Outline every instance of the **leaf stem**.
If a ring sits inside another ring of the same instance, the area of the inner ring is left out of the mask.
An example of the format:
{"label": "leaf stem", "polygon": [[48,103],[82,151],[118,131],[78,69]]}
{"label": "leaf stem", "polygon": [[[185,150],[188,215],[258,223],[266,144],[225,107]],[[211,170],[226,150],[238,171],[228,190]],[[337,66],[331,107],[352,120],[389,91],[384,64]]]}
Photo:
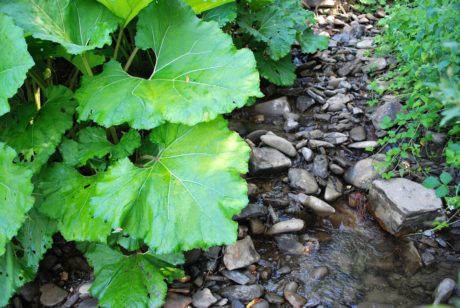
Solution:
{"label": "leaf stem", "polygon": [[120,48],[121,41],[123,36],[123,31],[124,33],[125,26],[122,26],[119,31],[114,52],[113,59],[117,60],[118,52]]}
{"label": "leaf stem", "polygon": [[132,52],[129,57],[127,62],[124,67],[124,71],[127,72],[131,65],[136,55],[139,50],[140,49],[136,47]]}
{"label": "leaf stem", "polygon": [[86,71],[88,75],[92,77],[93,75],[94,77],[94,75],[87,59],[85,54],[83,54],[85,53],[81,54],[82,61]]}
{"label": "leaf stem", "polygon": [[42,89],[37,85],[35,89],[34,90],[34,98],[36,106],[37,111],[39,111],[41,108],[41,93],[40,89]]}
{"label": "leaf stem", "polygon": [[29,75],[36,84],[43,90],[44,90],[48,87],[45,84],[45,83],[38,75],[37,76],[33,70],[30,70],[28,73]]}
{"label": "leaf stem", "polygon": [[113,126],[109,128],[109,131],[111,135],[112,139],[114,143],[114,144],[118,144],[119,143],[119,139],[117,133],[116,128],[117,127]]}

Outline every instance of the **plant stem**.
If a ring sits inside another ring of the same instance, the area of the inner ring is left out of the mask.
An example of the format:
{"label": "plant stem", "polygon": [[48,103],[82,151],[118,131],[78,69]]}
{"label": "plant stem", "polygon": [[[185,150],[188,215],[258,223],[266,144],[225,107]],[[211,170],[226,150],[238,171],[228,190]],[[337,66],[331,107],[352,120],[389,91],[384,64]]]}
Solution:
{"label": "plant stem", "polygon": [[84,53],[82,54],[81,55],[82,61],[86,71],[88,75],[92,77],[93,76],[94,76],[90,66],[86,57]]}
{"label": "plant stem", "polygon": [[40,88],[41,87],[37,86],[36,87],[34,90],[34,98],[37,110],[37,111],[41,109],[41,99]]}
{"label": "plant stem", "polygon": [[112,137],[112,139],[114,143],[114,144],[118,144],[119,143],[119,139],[116,131],[116,127],[114,126],[113,126],[109,128],[109,131]]}
{"label": "plant stem", "polygon": [[29,75],[36,84],[43,90],[45,90],[47,87],[40,77],[36,75],[34,71],[32,70],[31,69],[28,73]]}
{"label": "plant stem", "polygon": [[139,50],[140,49],[136,47],[132,52],[129,57],[127,62],[124,67],[124,71],[127,72],[133,61],[136,55]]}
{"label": "plant stem", "polygon": [[113,59],[117,60],[118,53],[120,46],[123,35],[124,29],[126,27],[122,26],[119,31],[118,38],[117,36],[116,44],[114,52]]}

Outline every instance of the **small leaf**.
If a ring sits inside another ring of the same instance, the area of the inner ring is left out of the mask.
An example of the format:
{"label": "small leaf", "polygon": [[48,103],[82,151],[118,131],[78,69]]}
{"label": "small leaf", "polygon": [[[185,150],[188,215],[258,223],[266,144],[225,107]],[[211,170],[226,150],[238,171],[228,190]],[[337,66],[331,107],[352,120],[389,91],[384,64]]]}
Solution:
{"label": "small leaf", "polygon": [[442,183],[446,185],[450,183],[453,179],[452,175],[450,173],[443,171],[440,176],[440,179]]}
{"label": "small leaf", "polygon": [[289,55],[277,61],[275,61],[268,57],[266,57],[260,53],[255,53],[258,68],[261,75],[268,80],[273,83],[280,86],[289,86],[293,84],[296,78],[295,67],[291,60],[291,56]]}
{"label": "small leaf", "polygon": [[93,217],[90,206],[90,199],[95,193],[96,182],[100,177],[99,175],[86,177],[81,175],[79,172],[72,168],[63,164],[55,164],[44,171],[40,179],[39,189],[43,199],[38,205],[38,208],[41,213],[57,220],[58,224],[58,228],[66,240],[71,241],[94,241],[105,242],[111,231],[111,226],[100,219]]}
{"label": "small leaf", "polygon": [[437,177],[432,176],[428,176],[421,184],[427,188],[431,188],[433,189],[441,185],[441,184]]}
{"label": "small leaf", "polygon": [[0,50],[0,116],[6,113],[10,110],[8,99],[12,97],[23,83],[26,78],[26,73],[34,64],[34,62],[27,50],[27,46],[24,38],[24,34],[22,29],[16,26],[11,18],[0,13],[0,37],[4,43]]}
{"label": "small leaf", "polygon": [[21,164],[29,167],[36,174],[45,163],[46,163],[61,141],[63,134],[72,127],[73,121],[73,116],[76,104],[72,97],[72,92],[68,89],[62,86],[57,86],[46,89],[45,95],[48,99],[42,108],[36,114],[34,104],[16,105],[12,112],[0,118],[0,140],[5,142],[16,150],[21,159],[19,160]]}
{"label": "small leaf", "polygon": [[139,12],[150,4],[154,0],[96,0],[106,6],[113,14],[121,18],[121,26],[126,27],[133,18],[137,16]]}
{"label": "small leaf", "polygon": [[323,50],[328,48],[329,40],[329,38],[325,36],[319,35],[315,35],[311,29],[306,29],[303,33],[298,35],[297,39],[300,44],[303,53],[314,53],[319,50]]}
{"label": "small leaf", "polygon": [[9,299],[20,287],[34,279],[39,266],[39,263],[45,253],[52,246],[52,236],[56,231],[54,222],[36,212],[33,208],[28,214],[28,216],[15,238],[15,241],[7,244],[6,249],[6,253],[0,257],[0,283],[2,290],[0,293],[0,306],[7,306]]}
{"label": "small leaf", "polygon": [[115,250],[101,244],[92,244],[85,254],[94,269],[95,275],[95,280],[90,290],[92,295],[99,299],[99,304],[103,307],[161,307],[167,292],[167,287],[165,280],[171,281],[183,277],[184,273],[173,265],[162,260],[149,252],[143,254],[137,253],[126,256]]}
{"label": "small leaf", "polygon": [[16,152],[5,144],[0,141],[0,256],[5,253],[5,247],[10,239],[17,233],[26,218],[26,214],[32,207],[34,203],[34,199],[32,196],[33,186],[31,182],[32,175],[32,171],[25,167],[12,163],[16,156]]}
{"label": "small leaf", "polygon": [[231,112],[235,108],[243,106],[250,96],[260,96],[259,81],[255,59],[249,50],[236,50],[230,37],[224,33],[216,24],[201,21],[186,4],[179,0],[160,0],[154,2],[140,13],[137,28],[136,45],[142,49],[153,49],[156,55],[156,64],[150,79],[146,79],[130,76],[123,70],[118,62],[112,61],[105,65],[103,73],[93,78],[84,77],[82,87],[75,93],[79,103],[79,120],[93,120],[102,126],[109,127],[127,122],[132,127],[138,129],[149,129],[160,125],[166,121],[191,125],[213,119],[219,114]]}
{"label": "small leaf", "polygon": [[446,185],[442,185],[437,188],[436,188],[435,192],[437,197],[441,198],[442,197],[446,197],[444,196],[448,195],[449,191],[448,187]]}
{"label": "small leaf", "polygon": [[202,13],[202,19],[206,21],[215,21],[218,23],[220,27],[224,27],[227,24],[231,22],[236,21],[235,20],[237,16],[237,6],[235,2],[231,2],[207,11]]}
{"label": "small leaf", "polygon": [[95,197],[90,200],[96,216],[108,221],[114,229],[121,229],[137,239],[141,239],[158,253],[162,254],[202,247],[206,248],[215,245],[232,243],[236,238],[236,223],[231,220],[233,216],[241,211],[247,204],[247,185],[239,175],[246,172],[249,149],[243,140],[235,133],[228,130],[226,121],[220,118],[213,121],[199,124],[191,127],[182,125],[166,124],[154,130],[149,138],[160,149],[160,153],[151,153],[156,158],[142,168],[137,167],[127,159],[120,160],[109,169],[98,183]]}
{"label": "small leaf", "polygon": [[197,14],[224,5],[224,4],[233,2],[236,0],[185,0],[191,7],[195,12]]}
{"label": "small leaf", "polygon": [[26,32],[31,33],[34,38],[51,41],[60,44],[65,47],[70,54],[80,54],[86,51],[102,47],[107,44],[111,43],[110,33],[117,29],[118,19],[109,12],[103,5],[92,0],[5,0],[0,3],[0,11],[9,15],[15,20],[16,24],[23,28]]}

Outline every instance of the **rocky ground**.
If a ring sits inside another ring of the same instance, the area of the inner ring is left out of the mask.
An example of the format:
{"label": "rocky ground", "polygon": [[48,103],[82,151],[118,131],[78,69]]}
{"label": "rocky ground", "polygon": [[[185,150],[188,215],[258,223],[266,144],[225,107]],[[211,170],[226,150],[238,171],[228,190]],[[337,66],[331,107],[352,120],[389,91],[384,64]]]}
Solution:
{"label": "rocky ground", "polygon": [[[389,182],[379,180],[378,164],[383,158],[376,141],[383,133],[378,128],[384,116],[394,117],[401,107],[401,98],[389,95],[378,98],[379,103],[373,108],[367,102],[375,97],[366,89],[369,81],[395,64],[392,58],[373,57],[373,38],[380,32],[375,23],[384,13],[359,15],[339,8],[319,8],[317,32],[326,32],[332,38],[327,50],[306,57],[293,47],[294,62],[297,67],[298,79],[292,88],[263,87],[267,98],[252,107],[232,114],[229,118],[231,128],[241,134],[252,148],[248,180],[250,203],[235,219],[239,224],[238,243],[227,247],[216,247],[205,252],[197,250],[188,253],[185,268],[190,279],[171,285],[166,307],[253,307],[409,307],[436,302],[453,302],[453,296],[460,296],[455,281],[460,263],[460,227],[441,234],[426,232],[401,237],[416,226],[429,226],[432,220],[440,215],[441,200],[417,183],[417,179],[396,179]],[[88,291],[91,284],[91,269],[73,245],[56,236],[55,244],[42,262],[37,280],[23,288],[13,301],[14,307],[96,307],[97,301],[91,298]],[[372,153],[365,148],[375,148]]]}

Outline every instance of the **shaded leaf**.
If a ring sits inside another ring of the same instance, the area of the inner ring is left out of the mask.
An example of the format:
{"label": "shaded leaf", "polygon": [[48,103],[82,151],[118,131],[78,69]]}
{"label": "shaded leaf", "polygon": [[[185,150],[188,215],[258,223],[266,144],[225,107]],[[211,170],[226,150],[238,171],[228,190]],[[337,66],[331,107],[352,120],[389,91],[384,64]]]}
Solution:
{"label": "shaded leaf", "polygon": [[260,53],[255,53],[258,68],[261,75],[268,80],[273,83],[280,86],[289,86],[293,84],[296,78],[295,67],[291,60],[291,56],[289,55],[277,61],[275,61],[268,57],[266,57]]}
{"label": "shaded leaf", "polygon": [[319,35],[315,35],[311,29],[307,29],[302,33],[297,36],[297,39],[300,45],[303,52],[306,53],[314,53],[319,50],[323,50],[328,48],[329,40],[329,38],[325,36]]}
{"label": "shaded leaf", "polygon": [[205,11],[221,6],[227,3],[233,2],[236,0],[184,0],[193,8],[194,12],[198,14]]}
{"label": "shaded leaf", "polygon": [[444,197],[449,194],[449,190],[447,186],[446,185],[442,185],[437,188],[436,188],[435,192],[437,197],[441,198]]}
{"label": "shaded leaf", "polygon": [[230,2],[232,3],[225,4],[215,8],[207,11],[202,14],[202,19],[206,21],[215,21],[220,25],[218,26],[223,27],[227,24],[231,22],[236,21],[235,20],[237,16],[237,6],[235,2]]}
{"label": "shaded leaf", "polygon": [[16,152],[4,143],[0,142],[0,256],[5,253],[5,246],[8,242],[17,232],[25,220],[27,212],[32,208],[34,201],[32,196],[33,186],[31,181],[32,175],[32,171],[22,166],[14,164],[13,161],[16,157]]}
{"label": "shaded leaf", "polygon": [[92,0],[5,0],[0,3],[0,11],[9,15],[14,19],[16,23],[35,38],[46,40],[61,44],[71,54],[80,54],[88,50],[99,48],[111,43],[110,33],[117,29],[118,23],[118,19],[114,16],[101,4]]}
{"label": "shaded leaf", "polygon": [[165,280],[171,282],[175,279],[183,277],[184,273],[180,270],[175,268],[172,264],[162,261],[154,255],[148,252],[143,254],[138,253],[127,256],[102,244],[91,245],[85,254],[91,264],[94,268],[95,276],[95,280],[91,288],[91,294],[99,299],[99,305],[106,307],[161,307],[167,292],[167,287]]}
{"label": "shaded leaf", "polygon": [[79,104],[79,120],[93,120],[101,125],[108,127],[126,122],[135,129],[147,129],[155,127],[166,121],[191,125],[213,119],[219,114],[230,112],[235,108],[243,106],[249,96],[260,96],[259,79],[253,55],[249,50],[236,50],[230,37],[222,32],[215,23],[208,23],[200,20],[187,5],[178,0],[160,0],[153,3],[139,14],[138,29],[135,45],[143,49],[154,49],[156,56],[156,64],[151,79],[144,79],[131,76],[125,73],[118,62],[112,61],[105,65],[103,73],[93,78],[83,78],[82,86],[76,93]]}
{"label": "shaded leaf", "polygon": [[60,142],[65,131],[71,128],[73,123],[73,115],[76,103],[72,98],[72,92],[68,89],[62,86],[58,86],[47,89],[45,95],[49,98],[42,108],[36,114],[34,104],[17,105],[14,110],[0,119],[0,140],[5,142],[10,146],[14,148],[20,156],[20,163],[31,168],[36,174],[55,151]]}
{"label": "shaded leaf", "polygon": [[139,12],[150,4],[154,0],[96,0],[106,6],[112,13],[122,19],[122,24],[121,22],[122,27],[126,27],[126,26],[134,17],[138,15]]}
{"label": "shaded leaf", "polygon": [[220,118],[213,121],[196,125],[191,127],[182,125],[166,124],[154,130],[150,138],[160,149],[153,160],[142,168],[137,167],[127,159],[121,160],[111,167],[97,184],[96,195],[91,201],[96,216],[108,221],[114,229],[121,229],[136,238],[141,239],[158,253],[162,254],[200,247],[204,248],[233,242],[236,238],[236,224],[231,218],[247,205],[247,185],[239,175],[246,172],[249,149],[242,139],[235,133],[228,130],[226,121]]}
{"label": "shaded leaf", "polygon": [[8,103],[8,98],[11,98],[21,86],[26,78],[27,71],[34,65],[34,61],[28,52],[22,29],[16,26],[11,18],[0,13],[0,36],[4,44],[0,49],[0,116],[11,110]]}
{"label": "shaded leaf", "polygon": [[451,174],[447,172],[443,171],[440,176],[440,179],[442,183],[447,185],[448,184],[453,180],[453,178]]}
{"label": "shaded leaf", "polygon": [[141,139],[139,133],[132,129],[122,136],[119,143],[115,145],[107,140],[105,129],[98,127],[87,127],[78,132],[78,141],[65,138],[60,147],[60,151],[63,157],[64,163],[73,166],[82,166],[86,164],[89,159],[96,158],[101,158],[109,154],[110,160],[117,160],[128,156],[132,154],[136,148],[140,147]]}
{"label": "shaded leaf", "polygon": [[0,257],[0,284],[2,287],[2,292],[0,292],[0,306],[6,306],[10,297],[14,295],[15,291],[28,282],[32,281],[35,277],[37,270],[38,272],[39,263],[44,254],[52,246],[52,236],[55,232],[55,225],[52,221],[36,212],[33,208],[28,214],[27,219],[18,233],[15,242],[10,242],[6,247],[6,253]]}
{"label": "shaded leaf", "polygon": [[432,176],[428,176],[422,183],[422,185],[428,188],[435,188],[441,185],[441,184],[438,179],[439,178]]}

